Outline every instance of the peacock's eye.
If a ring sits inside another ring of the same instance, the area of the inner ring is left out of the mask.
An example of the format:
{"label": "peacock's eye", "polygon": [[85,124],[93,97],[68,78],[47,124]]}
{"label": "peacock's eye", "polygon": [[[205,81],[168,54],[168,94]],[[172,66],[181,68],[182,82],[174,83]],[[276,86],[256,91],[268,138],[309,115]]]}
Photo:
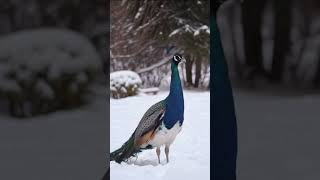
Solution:
{"label": "peacock's eye", "polygon": [[172,58],[174,58],[174,60],[178,62],[181,61],[182,58],[178,55],[176,55]]}

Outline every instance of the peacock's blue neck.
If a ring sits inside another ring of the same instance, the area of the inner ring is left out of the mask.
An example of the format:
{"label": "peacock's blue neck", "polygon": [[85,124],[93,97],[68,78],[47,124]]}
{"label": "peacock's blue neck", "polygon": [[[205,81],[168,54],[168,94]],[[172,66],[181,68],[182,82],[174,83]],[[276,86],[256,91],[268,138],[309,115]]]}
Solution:
{"label": "peacock's blue neck", "polygon": [[166,99],[166,111],[164,117],[164,123],[166,127],[166,128],[170,129],[171,128],[179,121],[181,126],[182,125],[184,118],[183,113],[184,115],[184,100],[182,87],[180,78],[179,74],[178,65],[177,65],[172,62],[171,65],[171,69],[172,73],[171,75],[170,92],[167,98]]}

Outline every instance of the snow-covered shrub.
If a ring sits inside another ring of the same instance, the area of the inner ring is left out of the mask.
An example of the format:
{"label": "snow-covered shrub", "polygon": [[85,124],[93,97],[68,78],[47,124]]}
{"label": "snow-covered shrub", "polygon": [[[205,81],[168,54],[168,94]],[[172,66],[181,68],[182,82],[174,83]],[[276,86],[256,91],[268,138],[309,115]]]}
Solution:
{"label": "snow-covered shrub", "polygon": [[51,29],[44,29],[40,30],[23,31],[1,38],[0,43],[0,98],[7,101],[12,116],[25,117],[53,111],[60,109],[72,108],[81,105],[84,101],[84,96],[88,89],[89,84],[95,76],[96,72],[99,70],[101,61],[96,50],[86,38],[77,33],[65,30]]}
{"label": "snow-covered shrub", "polygon": [[110,85],[111,97],[118,99],[118,98],[122,98],[130,96],[134,96],[134,95],[138,94],[139,87],[141,86],[142,82],[140,76],[136,73],[132,71],[118,71],[110,73]]}

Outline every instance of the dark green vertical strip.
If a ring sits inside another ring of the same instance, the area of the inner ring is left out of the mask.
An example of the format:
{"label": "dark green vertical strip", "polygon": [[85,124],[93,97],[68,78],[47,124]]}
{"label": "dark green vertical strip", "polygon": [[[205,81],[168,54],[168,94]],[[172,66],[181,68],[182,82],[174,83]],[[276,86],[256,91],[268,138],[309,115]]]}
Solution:
{"label": "dark green vertical strip", "polygon": [[[210,40],[211,46],[211,52],[210,56],[211,60],[211,76],[210,80],[211,88],[211,149],[211,177],[215,180],[236,180],[236,168],[237,146],[237,130],[233,96],[232,90],[229,78],[227,65],[224,54],[220,38],[220,34],[217,26],[216,17],[216,12],[213,12],[211,16],[211,36]],[[215,10],[216,6],[211,9]]]}

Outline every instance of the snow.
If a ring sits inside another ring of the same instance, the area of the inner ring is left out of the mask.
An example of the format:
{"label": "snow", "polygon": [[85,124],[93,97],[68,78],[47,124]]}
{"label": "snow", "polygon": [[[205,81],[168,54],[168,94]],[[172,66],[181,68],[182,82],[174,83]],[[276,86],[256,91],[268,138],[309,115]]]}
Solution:
{"label": "snow", "polygon": [[39,80],[36,85],[36,87],[35,87],[38,92],[43,96],[47,98],[52,99],[54,98],[54,92],[48,84],[43,80]]}
{"label": "snow", "polygon": [[[19,31],[0,38],[0,65],[6,68],[0,68],[0,89],[11,89],[17,91],[19,86],[7,75],[10,73],[16,73],[18,80],[28,81],[33,80],[36,73],[45,71],[50,79],[55,79],[66,73],[74,73],[78,75],[78,80],[82,82],[86,81],[86,77],[83,76],[83,72],[89,69],[97,70],[101,64],[101,60],[97,51],[90,41],[85,37],[78,33],[67,30],[48,28],[49,29],[29,30]],[[44,90],[43,93],[50,97],[51,91],[49,86],[40,83],[39,90]]]}
{"label": "snow", "polygon": [[[191,180],[198,178],[202,180],[210,180],[210,92],[202,92],[184,91],[185,105],[185,120],[181,131],[170,148],[170,163],[166,164],[164,149],[161,149],[161,164],[159,165],[157,161],[157,156],[155,150],[146,150],[139,154],[137,158],[132,158],[126,163],[118,164],[114,162],[110,162],[110,175],[112,180],[119,180],[126,179],[137,180],[143,179],[148,176],[155,180],[174,180],[178,179]],[[113,151],[121,146],[127,139],[135,129],[144,113],[151,105],[163,99],[168,95],[169,91],[162,91],[155,95],[141,95],[117,100],[113,99],[110,100],[110,150]]]}
{"label": "snow", "polygon": [[[66,179],[89,180],[99,179],[106,170],[105,159],[109,148],[108,137],[109,122],[107,120],[108,115],[105,90],[106,86],[93,98],[89,98],[91,102],[86,106],[72,110],[55,112],[48,115],[29,118],[23,121],[0,114],[0,141],[2,145],[0,149],[1,158],[0,167],[0,179],[22,179],[26,177],[36,180],[44,179],[49,180]],[[283,95],[275,93],[256,93],[252,91],[241,91],[234,89],[235,104],[237,113],[239,148],[238,155],[238,180],[268,180],[280,179],[301,180],[308,176],[310,180],[319,180],[319,156],[320,146],[318,138],[320,134],[319,128],[320,124],[319,117],[320,95],[316,94],[289,95],[291,91]],[[209,160],[205,159],[204,165],[198,163],[209,150],[209,137],[200,139],[209,129],[209,122],[201,126],[201,130],[197,130],[198,140],[190,133],[201,125],[190,120],[191,116],[202,115],[195,120],[200,121],[209,111],[209,93],[198,93],[185,91],[186,107],[186,119],[181,132],[172,145],[170,154],[171,160],[169,164],[157,166],[143,166],[111,163],[111,180],[127,180],[146,179],[150,177],[156,180],[163,179],[207,180],[209,177],[204,177],[209,171]],[[148,106],[166,96],[167,92],[160,92],[158,96],[139,96],[116,100],[111,100],[111,151],[122,144],[137,125],[138,120]],[[141,155],[137,161],[139,164],[154,163],[156,158],[155,152],[152,150],[144,155],[146,159],[141,162]],[[181,148],[186,142],[195,143],[206,140],[205,146],[196,150],[189,145],[187,150]],[[129,116],[134,120],[123,123],[125,119],[114,119]],[[189,159],[193,153],[197,161],[189,163]],[[198,169],[206,164],[208,168],[205,172]],[[163,163],[165,159],[162,149],[161,155]],[[197,113],[191,114],[190,109]],[[150,158],[146,158],[149,152]],[[124,123],[128,126],[122,127]],[[138,107],[135,103],[140,103]],[[185,152],[190,148],[190,152]]]}
{"label": "snow", "polygon": [[200,27],[194,31],[194,36],[195,36],[199,35],[201,31],[204,31],[208,34],[210,34],[210,30],[208,26],[206,25],[204,25]]}
{"label": "snow", "polygon": [[155,87],[151,87],[153,88],[149,88],[139,89],[140,92],[145,93],[154,92],[158,92],[159,90],[159,88]]}
{"label": "snow", "polygon": [[140,14],[140,12],[138,12],[135,17],[135,19],[139,18]]}
{"label": "snow", "polygon": [[110,87],[118,87],[123,86],[123,85],[127,87],[133,85],[139,85],[143,82],[142,81],[140,77],[137,73],[136,73],[132,71],[124,70],[122,71],[118,71],[110,73]]}
{"label": "snow", "polygon": [[143,9],[144,8],[140,7],[136,15],[135,14],[135,19],[138,19],[140,17],[141,13],[143,10]]}
{"label": "snow", "polygon": [[169,34],[169,37],[171,37],[179,33],[184,32],[188,32],[192,33],[196,31],[196,29],[188,24],[185,24],[185,25],[177,29],[176,29]]}
{"label": "snow", "polygon": [[106,172],[106,158],[109,151],[109,139],[108,135],[109,127],[107,106],[106,99],[105,86],[94,88],[94,93],[88,97],[89,104],[81,107],[70,110],[62,110],[52,113],[35,117],[23,119],[13,118],[0,113],[0,140],[1,144],[0,153],[1,160],[0,165],[1,172],[0,179],[6,180],[21,179],[26,179],[40,180],[44,179],[49,180],[67,179],[88,180],[92,180],[101,179],[102,175]]}
{"label": "snow", "polygon": [[[193,33],[194,36],[196,36],[200,34],[200,32],[204,31],[205,33],[210,34],[210,30],[208,26],[207,25],[203,25],[199,27],[193,27],[188,24],[185,24],[185,25],[179,28],[172,31],[169,35],[169,37],[171,37],[177,34],[184,32],[188,32]],[[179,18],[178,20],[179,24],[181,20]]]}
{"label": "snow", "polygon": [[181,29],[176,29],[170,33],[169,36],[170,37],[171,37],[176,34],[180,32]]}
{"label": "snow", "polygon": [[237,116],[238,128],[238,159],[237,168],[238,180],[273,180],[277,179],[286,180],[293,180],[310,179],[314,180],[319,179],[318,163],[320,159],[319,153],[320,149],[320,144],[318,138],[320,134],[319,128],[320,124],[319,119],[319,112],[320,98],[319,94],[309,94],[306,92],[283,92],[279,91],[259,92],[241,90],[241,91],[235,89],[234,93]]}
{"label": "snow", "polygon": [[26,64],[28,68],[35,70],[39,70],[49,66],[51,64],[55,66],[57,73],[75,71],[89,67],[98,68],[101,63],[97,52],[88,39],[77,33],[72,31],[56,29],[43,29],[39,30],[27,30],[11,34],[11,35],[0,38],[0,59],[9,59],[9,63],[16,64]]}
{"label": "snow", "polygon": [[[42,65],[46,64],[48,59],[52,59],[55,57],[50,57],[50,55],[59,55],[64,56],[67,52],[72,54],[77,61],[77,63],[73,64],[77,69],[77,64],[80,66],[95,66],[99,65],[100,61],[99,57],[97,52],[88,39],[78,33],[66,30],[56,29],[42,29],[38,30],[27,30],[19,32],[0,38],[0,58],[5,59],[9,57],[15,57],[13,59],[19,62],[29,60],[26,62],[30,63],[30,67]],[[66,61],[60,61],[57,56],[57,62],[66,63]],[[28,57],[24,56],[28,55]]]}

